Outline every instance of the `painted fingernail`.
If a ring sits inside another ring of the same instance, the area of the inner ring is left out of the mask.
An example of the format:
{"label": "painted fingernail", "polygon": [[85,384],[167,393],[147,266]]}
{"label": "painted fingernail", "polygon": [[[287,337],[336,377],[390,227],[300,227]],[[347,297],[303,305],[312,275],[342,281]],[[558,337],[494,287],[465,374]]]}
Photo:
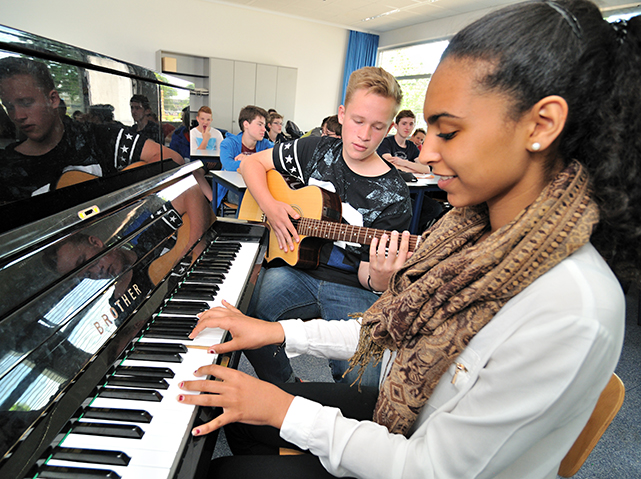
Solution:
{"label": "painted fingernail", "polygon": [[184,382],[180,382],[179,384],[179,388],[182,388],[180,389],[184,388]]}
{"label": "painted fingernail", "polygon": [[196,436],[200,435],[201,431],[200,429],[195,429],[193,430],[192,431],[192,435]]}
{"label": "painted fingernail", "polygon": [[216,353],[215,349],[211,348],[206,352],[209,354],[216,354]]}
{"label": "painted fingernail", "polygon": [[177,400],[180,402],[184,401],[185,397],[184,395],[178,395]]}

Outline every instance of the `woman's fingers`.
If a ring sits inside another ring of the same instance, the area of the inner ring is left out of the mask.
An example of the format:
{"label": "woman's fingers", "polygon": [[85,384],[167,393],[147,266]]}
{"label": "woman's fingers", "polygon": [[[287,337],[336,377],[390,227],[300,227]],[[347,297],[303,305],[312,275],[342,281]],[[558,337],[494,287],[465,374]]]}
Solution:
{"label": "woman's fingers", "polygon": [[217,344],[211,346],[210,352],[221,354],[244,349],[255,349],[270,344],[281,344],[284,338],[284,332],[280,324],[260,320],[246,316],[237,309],[224,300],[222,306],[211,309],[198,314],[199,321],[188,337],[193,339],[203,330],[207,328],[219,328],[229,331],[232,337],[230,341]]}
{"label": "woman's fingers", "polygon": [[275,427],[280,427],[293,397],[272,384],[260,380],[241,372],[231,369],[216,365],[207,365],[196,370],[194,374],[199,377],[212,376],[218,380],[201,379],[180,382],[180,388],[186,391],[207,393],[205,394],[179,394],[177,400],[181,403],[223,408],[223,414],[207,424],[196,428],[191,432],[196,435],[206,434],[230,422],[241,422],[258,425],[271,425]]}

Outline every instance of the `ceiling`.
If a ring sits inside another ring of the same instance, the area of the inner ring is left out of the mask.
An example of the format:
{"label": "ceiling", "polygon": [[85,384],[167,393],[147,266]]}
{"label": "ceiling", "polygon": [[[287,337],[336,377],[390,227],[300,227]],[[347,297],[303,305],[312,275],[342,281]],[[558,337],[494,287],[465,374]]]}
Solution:
{"label": "ceiling", "polygon": [[[379,34],[391,30],[483,9],[515,3],[520,0],[223,0],[205,0],[215,3],[220,3],[260,11],[282,14],[334,25],[354,30]],[[596,0],[604,10],[610,10],[627,7],[638,6],[639,2],[632,3],[628,0]]]}

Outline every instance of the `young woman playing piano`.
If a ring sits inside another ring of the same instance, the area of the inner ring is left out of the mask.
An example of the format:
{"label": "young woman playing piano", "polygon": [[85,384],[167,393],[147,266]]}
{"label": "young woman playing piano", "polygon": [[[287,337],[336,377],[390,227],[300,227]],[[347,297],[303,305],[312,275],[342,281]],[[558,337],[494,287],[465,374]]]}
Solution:
{"label": "young woman playing piano", "polygon": [[[454,209],[424,235],[424,243],[394,276],[382,297],[359,320],[268,323],[248,318],[228,306],[203,313],[193,335],[208,326],[231,330],[234,340],[214,347],[217,353],[283,343],[287,351],[341,359],[351,357],[353,366],[383,359],[381,390],[326,384],[297,383],[282,389],[233,370],[208,365],[195,372],[197,377],[213,376],[221,381],[197,380],[183,382],[184,391],[202,391],[214,394],[179,396],[178,401],[223,407],[223,415],[193,431],[198,436],[235,421],[225,430],[235,453],[263,454],[215,460],[216,477],[302,477],[551,478],[585,424],[616,365],[622,344],[624,323],[624,297],[612,267],[621,277],[639,277],[639,210],[641,66],[639,17],[614,27],[603,20],[597,6],[586,0],[522,2],[489,14],[454,36],[431,80],[423,107],[428,130],[419,161],[431,166]],[[300,456],[268,456],[283,446],[311,452]],[[372,245],[371,261],[384,261],[386,241]],[[390,245],[388,255],[408,255],[405,240],[397,251]]]}

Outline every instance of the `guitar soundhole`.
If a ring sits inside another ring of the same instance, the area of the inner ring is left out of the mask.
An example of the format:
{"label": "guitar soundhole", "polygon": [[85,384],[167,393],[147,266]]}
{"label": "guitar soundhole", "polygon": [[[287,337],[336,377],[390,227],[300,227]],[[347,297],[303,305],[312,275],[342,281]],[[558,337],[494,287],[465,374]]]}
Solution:
{"label": "guitar soundhole", "polygon": [[302,212],[302,209],[297,205],[293,204],[289,205],[302,217],[304,216]]}

